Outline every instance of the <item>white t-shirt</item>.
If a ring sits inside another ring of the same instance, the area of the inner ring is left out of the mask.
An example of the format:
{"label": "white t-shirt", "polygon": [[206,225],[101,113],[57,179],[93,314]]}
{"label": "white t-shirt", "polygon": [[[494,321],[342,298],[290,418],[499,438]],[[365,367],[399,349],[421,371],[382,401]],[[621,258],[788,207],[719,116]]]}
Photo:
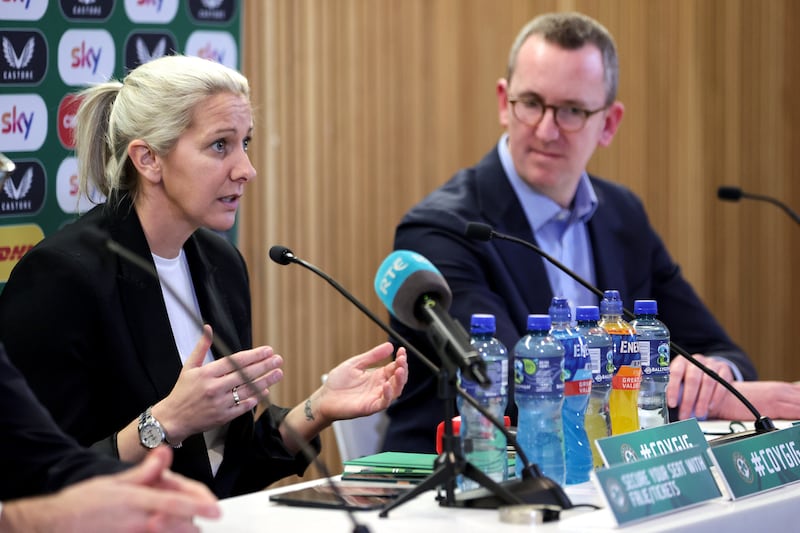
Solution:
{"label": "white t-shirt", "polygon": [[[152,254],[161,283],[162,294],[165,302],[169,320],[175,341],[182,363],[185,363],[203,332],[198,330],[198,325],[201,315],[185,254],[182,248],[177,258],[168,259]],[[204,436],[213,474],[216,475],[223,458],[224,446],[227,428],[227,424],[205,432]],[[209,350],[205,357],[204,364],[214,361],[213,353]],[[188,313],[184,307],[188,307],[192,314]],[[171,287],[172,291],[165,289]],[[186,305],[179,303],[183,301]]]}

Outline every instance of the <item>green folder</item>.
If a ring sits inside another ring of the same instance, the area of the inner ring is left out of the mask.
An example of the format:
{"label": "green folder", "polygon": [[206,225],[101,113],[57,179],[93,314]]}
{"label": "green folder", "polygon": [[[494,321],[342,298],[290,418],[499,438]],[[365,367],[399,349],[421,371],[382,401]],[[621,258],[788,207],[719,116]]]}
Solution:
{"label": "green folder", "polygon": [[438,455],[434,454],[403,452],[384,452],[350,460],[344,462],[344,473],[364,473],[368,472],[413,475],[430,475],[434,470],[434,463]]}

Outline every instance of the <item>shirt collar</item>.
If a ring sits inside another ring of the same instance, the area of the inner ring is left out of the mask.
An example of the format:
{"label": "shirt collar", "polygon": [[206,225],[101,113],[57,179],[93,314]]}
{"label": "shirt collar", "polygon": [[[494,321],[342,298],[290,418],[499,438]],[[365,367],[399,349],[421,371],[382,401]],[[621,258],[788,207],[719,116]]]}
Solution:
{"label": "shirt collar", "polygon": [[535,232],[549,222],[557,218],[573,222],[578,221],[584,223],[588,222],[596,210],[598,201],[587,172],[582,173],[571,207],[567,209],[560,207],[556,202],[532,189],[518,174],[513,163],[508,145],[508,134],[504,133],[498,143],[498,154],[504,171],[522,206],[531,227]]}

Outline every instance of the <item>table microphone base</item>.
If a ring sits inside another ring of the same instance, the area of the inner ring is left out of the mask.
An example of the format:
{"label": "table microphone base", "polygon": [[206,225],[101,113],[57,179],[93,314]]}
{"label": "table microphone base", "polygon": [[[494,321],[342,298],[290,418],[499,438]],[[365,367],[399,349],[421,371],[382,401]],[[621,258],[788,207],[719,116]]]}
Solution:
{"label": "table microphone base", "polygon": [[771,431],[777,431],[777,428],[771,418],[764,416],[755,421],[755,429],[749,429],[746,431],[738,431],[709,440],[708,445],[712,447],[718,446],[757,435],[762,435]]}
{"label": "table microphone base", "polygon": [[[520,480],[516,479],[505,481],[499,484],[504,488],[519,499],[524,504],[538,504],[559,509],[568,509],[572,507],[572,503],[560,485],[549,478],[543,476]],[[509,505],[509,502],[504,501],[483,487],[457,493],[455,499],[455,506],[472,508],[493,509]],[[556,510],[555,515],[552,519],[558,519],[558,511]]]}
{"label": "table microphone base", "polygon": [[708,441],[709,446],[714,447],[758,435],[777,430],[777,428],[769,417],[762,417],[755,421],[755,429],[732,433],[717,437]]}

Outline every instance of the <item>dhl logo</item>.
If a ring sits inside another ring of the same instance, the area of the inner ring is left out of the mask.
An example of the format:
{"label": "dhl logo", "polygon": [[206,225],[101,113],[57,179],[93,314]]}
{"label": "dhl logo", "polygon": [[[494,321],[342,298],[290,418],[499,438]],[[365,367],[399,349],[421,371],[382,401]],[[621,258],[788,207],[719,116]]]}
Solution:
{"label": "dhl logo", "polygon": [[0,282],[5,283],[8,279],[12,270],[23,256],[27,252],[40,241],[44,238],[43,230],[37,225],[31,224],[0,226]]}

